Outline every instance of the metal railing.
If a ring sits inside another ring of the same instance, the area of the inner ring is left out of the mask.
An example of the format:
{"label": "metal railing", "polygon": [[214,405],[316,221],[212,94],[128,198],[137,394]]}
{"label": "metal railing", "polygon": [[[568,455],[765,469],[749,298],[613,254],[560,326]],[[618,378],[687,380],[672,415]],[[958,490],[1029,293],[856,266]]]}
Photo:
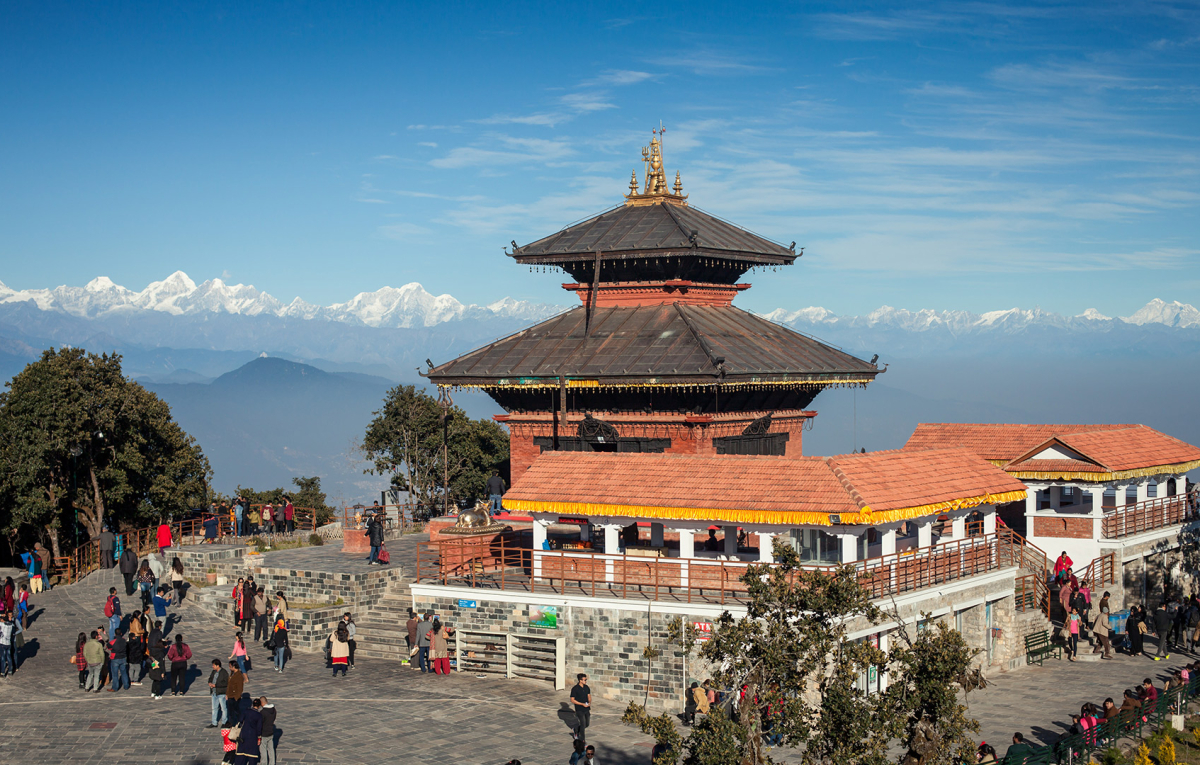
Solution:
{"label": "metal railing", "polygon": [[1116,539],[1198,519],[1197,500],[1200,495],[1200,487],[1196,487],[1185,494],[1177,494],[1173,496],[1149,499],[1134,504],[1117,507],[1105,514],[1102,523],[1102,535],[1109,539]]}
{"label": "metal railing", "polygon": [[[613,596],[725,603],[746,599],[746,585],[741,581],[752,561],[724,560],[705,558],[646,557],[638,554],[530,549],[528,533],[513,532],[481,538],[442,538],[437,541],[417,543],[417,581],[481,588]],[[997,533],[976,536],[854,562],[862,583],[874,599],[963,579],[1016,564],[1026,555],[1024,539],[1004,528]],[[1037,603],[1049,605],[1043,575]],[[805,570],[833,573],[837,566],[804,566]]]}
{"label": "metal railing", "polygon": [[386,530],[398,530],[403,534],[420,531],[431,517],[435,517],[441,513],[441,505],[434,506],[417,503],[400,503],[356,508],[344,506],[336,517],[341,523],[343,529],[364,529],[369,515],[380,510],[384,511]]}
{"label": "metal railing", "polygon": [[1117,562],[1115,552],[1109,552],[1099,556],[1092,561],[1084,571],[1081,581],[1088,582],[1091,588],[1108,585],[1116,583]]}

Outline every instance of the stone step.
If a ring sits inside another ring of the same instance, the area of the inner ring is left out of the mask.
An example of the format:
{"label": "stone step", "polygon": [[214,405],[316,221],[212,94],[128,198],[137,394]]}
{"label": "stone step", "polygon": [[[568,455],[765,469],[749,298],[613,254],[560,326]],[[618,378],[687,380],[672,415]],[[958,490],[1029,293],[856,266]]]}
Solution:
{"label": "stone step", "polygon": [[1101,661],[1102,653],[1091,653],[1091,649],[1085,645],[1081,645],[1080,648],[1079,653],[1076,657],[1076,662],[1097,662]]}

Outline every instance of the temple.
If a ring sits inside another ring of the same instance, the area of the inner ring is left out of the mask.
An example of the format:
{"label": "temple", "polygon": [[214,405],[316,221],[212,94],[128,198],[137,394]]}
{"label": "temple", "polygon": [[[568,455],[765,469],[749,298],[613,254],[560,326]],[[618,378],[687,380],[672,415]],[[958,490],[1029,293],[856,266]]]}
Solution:
{"label": "temple", "polygon": [[794,247],[775,243],[689,205],[678,172],[671,190],[663,167],[661,135],[657,132],[643,152],[643,185],[639,187],[636,170],[622,204],[537,241],[513,248],[509,256],[532,268],[560,268],[574,280],[562,286],[579,297],[581,306],[429,370],[427,377],[439,386],[483,389],[507,412],[495,418],[510,428],[512,482],[516,482],[542,452],[563,451],[801,456],[803,430],[816,413],[805,409],[822,389],[833,386],[866,386],[881,370],[871,363],[732,306],[735,295],[751,286],[739,281],[750,269],[791,265],[799,256]]}

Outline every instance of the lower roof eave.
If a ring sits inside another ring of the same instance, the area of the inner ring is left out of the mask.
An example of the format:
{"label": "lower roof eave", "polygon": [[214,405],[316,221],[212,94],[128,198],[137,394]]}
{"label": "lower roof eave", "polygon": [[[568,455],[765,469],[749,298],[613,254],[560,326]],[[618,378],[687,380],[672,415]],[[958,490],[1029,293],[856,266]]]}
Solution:
{"label": "lower roof eave", "polygon": [[[703,386],[714,387],[779,387],[784,386],[827,387],[846,385],[866,385],[873,381],[878,372],[848,372],[792,373],[781,372],[747,375],[727,375],[723,378],[710,375],[655,375],[651,373],[639,376],[591,376],[579,374],[562,375],[569,388],[626,388]],[[467,388],[506,388],[519,389],[556,388],[560,386],[560,377],[541,375],[497,377],[477,377],[429,375],[428,379],[436,385]]]}

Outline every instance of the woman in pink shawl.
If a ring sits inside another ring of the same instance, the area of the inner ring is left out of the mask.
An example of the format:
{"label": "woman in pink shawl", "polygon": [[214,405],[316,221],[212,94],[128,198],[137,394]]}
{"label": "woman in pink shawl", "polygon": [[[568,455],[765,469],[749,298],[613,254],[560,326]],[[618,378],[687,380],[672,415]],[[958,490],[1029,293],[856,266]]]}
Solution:
{"label": "woman in pink shawl", "polygon": [[1073,565],[1073,561],[1064,550],[1061,555],[1057,560],[1054,567],[1053,574],[1056,581],[1061,581],[1066,579],[1071,573],[1071,569]]}
{"label": "woman in pink shawl", "polygon": [[1064,613],[1070,613],[1070,602],[1074,595],[1079,589],[1078,581],[1074,574],[1069,574],[1069,580],[1061,582],[1059,593],[1059,600],[1063,607]]}

